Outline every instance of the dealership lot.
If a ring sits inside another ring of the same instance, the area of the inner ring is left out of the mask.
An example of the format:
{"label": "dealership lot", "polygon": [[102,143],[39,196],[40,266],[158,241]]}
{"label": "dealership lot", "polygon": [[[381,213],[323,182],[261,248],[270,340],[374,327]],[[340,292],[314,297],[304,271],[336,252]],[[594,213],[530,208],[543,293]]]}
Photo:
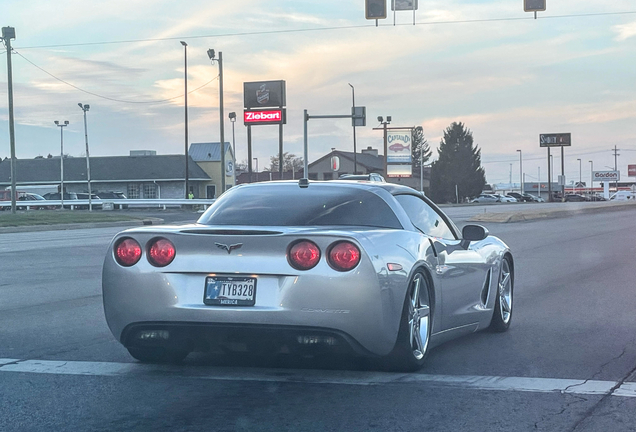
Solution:
{"label": "dealership lot", "polygon": [[[433,350],[424,369],[415,375],[378,372],[373,363],[347,358],[294,358],[258,359],[245,356],[230,357],[216,353],[192,355],[182,366],[138,365],[110,334],[104,320],[101,301],[101,266],[109,241],[119,228],[0,234],[0,258],[4,264],[0,279],[0,415],[3,419],[0,430],[202,430],[400,430],[427,427],[431,430],[636,430],[636,302],[634,257],[636,245],[630,235],[636,210],[624,210],[542,221],[487,225],[491,232],[506,241],[515,253],[517,270],[515,314],[510,332],[502,334],[478,333],[446,344]],[[450,207],[445,210],[461,224],[482,208]],[[184,221],[197,215],[182,215]]]}

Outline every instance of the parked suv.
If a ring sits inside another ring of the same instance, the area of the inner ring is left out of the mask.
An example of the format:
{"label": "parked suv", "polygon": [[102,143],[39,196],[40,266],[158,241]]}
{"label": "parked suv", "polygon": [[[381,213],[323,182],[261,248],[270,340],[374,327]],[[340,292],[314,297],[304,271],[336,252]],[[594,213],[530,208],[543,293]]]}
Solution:
{"label": "parked suv", "polygon": [[[127,199],[126,195],[122,192],[117,192],[111,191],[107,192],[98,192],[96,193],[102,201],[115,200],[123,200]],[[129,205],[125,204],[116,204],[115,202],[114,207],[116,209],[127,209]]]}
{"label": "parked suv", "polygon": [[528,194],[522,194],[514,192],[511,192],[506,195],[514,198],[519,202],[532,202],[534,201],[532,197]]}
{"label": "parked suv", "polygon": [[339,177],[340,180],[364,180],[368,181],[381,182],[385,183],[386,182],[384,178],[384,177],[379,174],[373,173],[369,174],[358,175],[350,174],[344,174]]}

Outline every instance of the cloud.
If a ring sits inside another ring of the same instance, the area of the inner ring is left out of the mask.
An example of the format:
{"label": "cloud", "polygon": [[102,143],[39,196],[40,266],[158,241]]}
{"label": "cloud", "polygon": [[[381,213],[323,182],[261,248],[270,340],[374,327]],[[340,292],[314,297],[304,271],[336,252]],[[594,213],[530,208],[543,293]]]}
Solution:
{"label": "cloud", "polygon": [[630,23],[612,26],[612,30],[618,35],[614,39],[618,41],[623,41],[631,37],[636,36],[636,21]]}

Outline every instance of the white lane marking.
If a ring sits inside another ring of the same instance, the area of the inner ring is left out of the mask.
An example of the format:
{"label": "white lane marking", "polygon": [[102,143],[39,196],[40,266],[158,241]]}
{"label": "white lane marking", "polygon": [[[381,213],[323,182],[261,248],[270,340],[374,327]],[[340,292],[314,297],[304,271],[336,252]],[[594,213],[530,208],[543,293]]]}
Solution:
{"label": "white lane marking", "polygon": [[[317,384],[366,385],[418,383],[428,383],[452,387],[494,391],[512,391],[546,393],[560,393],[594,395],[607,395],[618,383],[614,381],[602,381],[546,378],[482,376],[459,376],[347,371],[275,369],[246,369],[220,368],[213,370],[206,370],[175,366],[132,363],[34,360],[0,359],[0,372],[13,372],[70,375],[105,376],[158,375],[187,378],[230,381],[293,382]],[[613,396],[636,397],[636,383],[628,382],[621,386],[612,393]]]}

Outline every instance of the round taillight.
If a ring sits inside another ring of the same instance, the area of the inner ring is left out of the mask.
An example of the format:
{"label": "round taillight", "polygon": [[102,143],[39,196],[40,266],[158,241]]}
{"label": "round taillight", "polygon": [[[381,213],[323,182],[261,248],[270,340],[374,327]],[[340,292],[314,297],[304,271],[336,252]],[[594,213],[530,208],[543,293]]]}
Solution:
{"label": "round taillight", "polygon": [[168,240],[164,238],[159,238],[151,241],[150,246],[148,250],[148,260],[153,266],[162,267],[166,266],[172,262],[175,258],[176,252],[174,245]]}
{"label": "round taillight", "polygon": [[290,264],[295,268],[299,270],[308,270],[316,266],[320,259],[321,254],[318,246],[314,243],[307,240],[303,240],[292,245],[289,250],[288,257]]}
{"label": "round taillight", "polygon": [[334,244],[330,247],[328,255],[328,262],[335,270],[342,271],[349,271],[356,267],[360,261],[361,255],[359,248],[353,243],[346,241],[342,241]]}
{"label": "round taillight", "polygon": [[120,241],[116,244],[114,252],[116,260],[120,265],[128,267],[133,265],[137,263],[140,259],[142,254],[142,250],[140,244],[132,238],[127,238]]}

